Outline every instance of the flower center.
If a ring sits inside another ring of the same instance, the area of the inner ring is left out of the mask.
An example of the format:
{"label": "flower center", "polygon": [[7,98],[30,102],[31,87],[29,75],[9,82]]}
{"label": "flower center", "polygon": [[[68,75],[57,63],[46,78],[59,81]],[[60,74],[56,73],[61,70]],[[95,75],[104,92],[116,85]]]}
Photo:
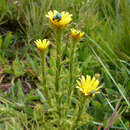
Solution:
{"label": "flower center", "polygon": [[61,14],[59,12],[53,17],[53,21],[57,20],[58,23],[61,19]]}

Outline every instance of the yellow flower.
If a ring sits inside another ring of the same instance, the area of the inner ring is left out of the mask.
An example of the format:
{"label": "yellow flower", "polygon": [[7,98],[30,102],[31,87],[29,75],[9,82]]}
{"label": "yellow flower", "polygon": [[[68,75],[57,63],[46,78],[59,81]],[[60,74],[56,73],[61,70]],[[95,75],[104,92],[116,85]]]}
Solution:
{"label": "yellow flower", "polygon": [[50,44],[50,42],[45,39],[43,40],[38,39],[40,40],[36,40],[35,43],[37,47],[40,51],[44,51],[47,50],[47,49]]}
{"label": "yellow flower", "polygon": [[77,88],[84,94],[86,95],[84,96],[96,96],[94,95],[101,92],[97,91],[103,86],[99,86],[98,88],[99,82],[99,80],[94,77],[92,79],[91,76],[87,75],[86,80],[84,76],[81,77],[79,82],[78,80],[77,83],[78,84],[76,88]]}
{"label": "yellow flower", "polygon": [[84,32],[82,32],[73,28],[72,30],[71,28],[71,34],[72,38],[76,40],[80,40],[84,35]]}
{"label": "yellow flower", "polygon": [[55,11],[49,11],[47,15],[45,16],[48,17],[52,25],[53,25],[57,28],[63,28],[67,26],[72,20],[71,16],[72,18],[72,14],[68,14],[70,13],[64,11],[60,13],[58,11],[54,10]]}
{"label": "yellow flower", "polygon": [[34,108],[37,112],[38,111],[41,109],[41,105],[40,104],[36,104]]}

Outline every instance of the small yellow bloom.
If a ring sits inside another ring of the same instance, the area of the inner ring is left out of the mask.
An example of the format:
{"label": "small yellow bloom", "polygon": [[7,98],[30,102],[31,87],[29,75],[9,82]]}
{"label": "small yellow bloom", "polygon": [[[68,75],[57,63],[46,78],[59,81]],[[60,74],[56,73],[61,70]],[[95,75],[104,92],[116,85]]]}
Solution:
{"label": "small yellow bloom", "polygon": [[103,86],[99,86],[98,88],[99,82],[99,80],[94,77],[92,79],[91,76],[87,75],[86,80],[84,76],[81,77],[79,82],[78,80],[77,83],[78,84],[76,88],[78,88],[81,92],[85,94],[85,96],[96,96],[94,95],[101,92],[97,91]]}
{"label": "small yellow bloom", "polygon": [[50,42],[45,39],[43,40],[38,39],[40,40],[36,40],[35,43],[37,47],[40,51],[44,51],[47,50],[47,49],[50,44]]}
{"label": "small yellow bloom", "polygon": [[37,112],[38,111],[41,109],[41,105],[40,104],[36,104],[34,108]]}
{"label": "small yellow bloom", "polygon": [[82,32],[73,28],[72,30],[71,28],[71,34],[72,38],[76,40],[80,40],[84,35],[84,32]]}
{"label": "small yellow bloom", "polygon": [[55,11],[49,11],[47,15],[45,16],[48,17],[52,25],[53,25],[57,28],[63,28],[67,26],[72,20],[71,16],[72,18],[72,14],[68,14],[70,13],[64,11],[60,13],[58,11],[54,10]]}

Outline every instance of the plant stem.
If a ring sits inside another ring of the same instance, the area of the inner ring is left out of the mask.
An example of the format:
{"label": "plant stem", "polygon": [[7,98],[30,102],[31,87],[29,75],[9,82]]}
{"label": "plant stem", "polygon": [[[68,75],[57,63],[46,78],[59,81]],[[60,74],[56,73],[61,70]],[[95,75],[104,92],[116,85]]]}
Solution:
{"label": "plant stem", "polygon": [[44,88],[46,96],[48,95],[46,87],[46,81],[45,68],[45,52],[44,51],[40,53],[41,55],[41,64],[42,78],[42,85]]}
{"label": "plant stem", "polygon": [[81,97],[81,101],[79,105],[79,110],[77,114],[77,117],[73,125],[71,130],[75,130],[79,121],[81,121],[81,118],[84,112],[85,113],[86,112],[86,108],[89,103],[89,100],[86,100],[86,97],[84,95]]}
{"label": "plant stem", "polygon": [[75,55],[73,54],[75,54],[75,50],[77,42],[78,41],[72,40],[71,44],[70,45],[70,52],[71,50],[70,55],[70,61],[69,74],[69,82],[68,95],[67,105],[68,107],[66,111],[66,114],[64,115],[67,115],[71,101],[73,86],[73,79],[74,65],[74,59]]}
{"label": "plant stem", "polygon": [[55,91],[56,96],[55,94],[56,98],[55,96],[57,103],[57,111],[59,115],[59,123],[58,123],[60,126],[61,122],[61,118],[62,117],[61,114],[62,116],[61,112],[62,114],[61,107],[61,96],[59,92],[59,91],[60,84],[59,86],[60,82],[59,84],[60,80],[61,64],[61,60],[62,56],[61,51],[62,51],[61,47],[62,35],[62,31],[57,29],[56,32],[56,69],[55,84],[55,89],[56,93]]}
{"label": "plant stem", "polygon": [[44,52],[41,52],[41,59],[42,71],[42,83],[45,87],[46,86],[46,82],[45,73],[45,56],[44,58],[45,54]]}
{"label": "plant stem", "polygon": [[55,82],[56,92],[60,91],[59,90],[59,81],[60,77],[61,65],[61,45],[62,35],[62,31],[61,30],[57,30],[56,33],[57,37],[56,35],[56,73]]}
{"label": "plant stem", "polygon": [[74,66],[74,57],[75,51],[76,41],[72,40],[71,47],[70,51],[71,49],[70,57],[70,66],[69,71],[70,75],[69,80],[69,95],[71,95],[73,82],[73,78]]}
{"label": "plant stem", "polygon": [[45,98],[48,100],[46,100],[50,106],[52,106],[51,97],[48,92],[48,89],[46,83],[46,78],[45,65],[46,61],[45,63],[45,51],[41,52],[40,51],[41,59],[41,65],[42,79],[42,83],[43,89],[42,87],[43,93],[45,96]]}

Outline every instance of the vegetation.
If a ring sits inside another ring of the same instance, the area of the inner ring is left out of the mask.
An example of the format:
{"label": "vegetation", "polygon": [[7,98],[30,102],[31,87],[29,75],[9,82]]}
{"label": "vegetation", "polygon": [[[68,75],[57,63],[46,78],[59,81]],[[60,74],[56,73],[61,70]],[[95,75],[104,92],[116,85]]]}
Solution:
{"label": "vegetation", "polygon": [[[106,130],[110,129],[117,130],[121,129],[128,130],[130,126],[130,110],[129,112],[130,104],[129,102],[130,98],[130,41],[130,0],[81,0],[16,0],[0,0],[0,130],[56,130],[71,130],[75,129],[80,130],[102,129]],[[49,20],[46,16],[50,10],[56,10],[60,12],[65,11],[72,15],[72,20],[70,24],[63,29],[57,29],[49,24]],[[76,88],[77,82],[81,80],[81,85],[78,84],[78,88],[86,86],[82,82],[82,74],[85,78],[88,75],[95,78],[95,82],[100,81],[100,94],[95,94],[96,88],[92,91],[88,92],[80,91]],[[48,39],[49,43],[43,54],[40,49],[39,51],[38,45],[34,43],[39,39]],[[82,39],[74,40],[74,32],[69,31],[73,28],[78,29],[85,33]]]}

